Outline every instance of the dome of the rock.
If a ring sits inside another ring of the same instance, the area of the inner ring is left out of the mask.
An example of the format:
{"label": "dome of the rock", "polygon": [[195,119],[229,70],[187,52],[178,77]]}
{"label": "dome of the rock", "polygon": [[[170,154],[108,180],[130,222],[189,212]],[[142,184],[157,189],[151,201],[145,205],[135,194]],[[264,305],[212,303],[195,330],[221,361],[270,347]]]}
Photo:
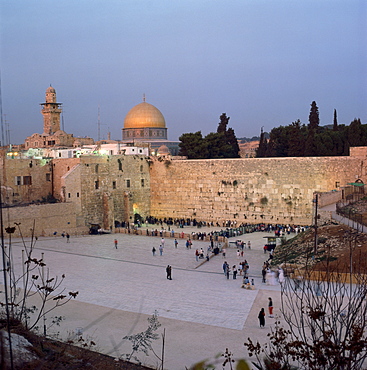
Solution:
{"label": "dome of the rock", "polygon": [[139,128],[166,128],[165,120],[161,112],[154,106],[146,102],[142,102],[131,109],[127,114],[124,121],[124,129]]}

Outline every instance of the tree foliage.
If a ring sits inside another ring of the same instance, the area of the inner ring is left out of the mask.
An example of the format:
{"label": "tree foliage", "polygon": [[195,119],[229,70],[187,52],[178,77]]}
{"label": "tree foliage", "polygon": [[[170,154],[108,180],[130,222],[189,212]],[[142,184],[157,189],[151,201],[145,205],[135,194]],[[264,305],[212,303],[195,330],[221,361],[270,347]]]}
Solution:
{"label": "tree foliage", "polygon": [[179,155],[185,156],[190,159],[199,159],[222,158],[239,158],[239,145],[233,129],[231,128],[227,128],[230,118],[224,112],[220,117],[220,121],[218,125],[217,132],[210,133],[203,138],[200,130],[195,133],[186,133],[180,136],[179,140],[180,140],[179,146],[180,148]]}
{"label": "tree foliage", "polygon": [[256,152],[256,157],[292,157],[315,156],[344,156],[349,155],[349,148],[352,146],[367,146],[367,124],[362,124],[360,119],[355,119],[347,126],[338,124],[336,109],[334,112],[333,127],[320,126],[319,115],[319,110],[314,100],[311,105],[308,125],[302,124],[299,119],[286,126],[281,126],[273,128],[270,132],[268,142],[260,136],[259,146]]}
{"label": "tree foliage", "polygon": [[[16,227],[7,227],[5,230],[9,236],[9,248],[3,251],[4,263],[7,267],[3,272],[9,286],[7,292],[4,302],[0,302],[0,306],[5,308],[6,312],[10,319],[21,323],[30,330],[39,328],[40,321],[48,314],[56,308],[64,305],[79,294],[77,292],[65,292],[62,286],[66,275],[58,276],[51,276],[49,271],[43,259],[34,257],[34,249],[37,239],[33,235],[28,246],[22,237],[24,256],[24,261],[22,271],[18,272],[14,270],[14,261],[11,237],[17,226],[21,234],[20,224],[16,224]],[[37,305],[30,305],[31,297],[38,297]],[[44,332],[46,335],[46,327],[44,327]]]}
{"label": "tree foliage", "polygon": [[[160,369],[163,370],[163,358],[159,357],[154,350],[152,345],[154,341],[158,340],[160,336],[156,332],[161,325],[158,319],[158,315],[157,311],[154,311],[153,315],[147,319],[149,324],[146,330],[136,334],[130,335],[123,337],[123,340],[130,340],[132,347],[131,353],[123,355],[127,361],[131,361],[133,358],[136,362],[140,363],[139,358],[134,354],[137,353],[142,352],[149,357],[149,352],[152,352],[159,360],[162,364]],[[161,336],[164,342],[164,335]]]}

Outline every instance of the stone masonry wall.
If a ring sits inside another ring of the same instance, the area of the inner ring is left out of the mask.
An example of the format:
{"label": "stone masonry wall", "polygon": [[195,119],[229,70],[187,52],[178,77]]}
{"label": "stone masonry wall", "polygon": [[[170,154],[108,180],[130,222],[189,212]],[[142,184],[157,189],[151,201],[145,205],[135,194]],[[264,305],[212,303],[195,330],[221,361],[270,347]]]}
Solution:
{"label": "stone masonry wall", "polygon": [[47,160],[37,159],[19,159],[5,158],[5,156],[1,156],[0,161],[0,172],[2,191],[2,203],[9,205],[23,204],[41,201],[52,193],[52,187],[51,166]]}
{"label": "stone masonry wall", "polygon": [[147,161],[147,157],[140,155],[123,155],[119,156],[102,156],[104,157],[91,156],[79,157],[80,164],[72,168],[64,175],[61,183],[65,187],[66,201],[71,201],[76,205],[77,213],[78,225],[89,226],[92,224],[98,224],[103,228],[108,229],[114,226],[115,221],[122,222],[132,222],[134,218],[134,213],[138,213],[144,217],[150,215],[150,189],[149,166]]}
{"label": "stone masonry wall", "polygon": [[[32,230],[34,226],[34,236],[51,236],[55,231],[60,235],[63,231],[71,234],[75,234],[76,222],[75,206],[71,203],[56,203],[54,204],[48,204],[32,205],[20,207],[3,208],[4,222],[4,227],[10,226],[13,227],[15,222],[20,224],[21,232],[24,237],[28,237],[32,235]],[[15,233],[13,235],[16,237],[21,237],[17,226]]]}
{"label": "stone masonry wall", "polygon": [[265,222],[263,223],[298,224],[306,225],[312,223],[313,203],[314,192],[330,191],[357,179],[366,180],[366,166],[360,158],[348,157],[266,158],[230,159],[202,160],[174,160],[168,157],[153,160],[150,171],[151,179],[151,215],[158,217],[189,218],[206,221],[218,221],[229,220],[252,223]]}

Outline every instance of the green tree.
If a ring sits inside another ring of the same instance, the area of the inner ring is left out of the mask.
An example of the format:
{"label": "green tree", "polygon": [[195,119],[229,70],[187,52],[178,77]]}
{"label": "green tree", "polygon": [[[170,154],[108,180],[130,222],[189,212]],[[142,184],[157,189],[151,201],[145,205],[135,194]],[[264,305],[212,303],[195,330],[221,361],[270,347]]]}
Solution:
{"label": "green tree", "polygon": [[229,148],[224,145],[225,143],[225,135],[222,131],[221,133],[210,133],[205,137],[205,141],[207,146],[208,152],[208,158],[223,158],[224,152]]}
{"label": "green tree", "polygon": [[224,158],[240,158],[238,141],[232,128],[227,128],[229,119],[224,112],[220,117],[220,122],[216,133],[210,133],[204,139],[202,136],[201,131],[194,133],[186,133],[180,136],[179,140],[181,141],[179,145],[180,148],[179,155],[186,156],[190,159]]}
{"label": "green tree", "polygon": [[336,109],[334,109],[333,125],[333,131],[338,131],[337,113]]}
{"label": "green tree", "polygon": [[227,130],[227,126],[229,122],[230,117],[227,117],[226,113],[222,113],[222,115],[220,117],[220,121],[217,129],[217,133],[225,133]]}
{"label": "green tree", "polygon": [[259,144],[258,148],[256,150],[256,157],[259,158],[265,157],[267,152],[267,145],[268,143],[262,128],[261,129]]}
{"label": "green tree", "polygon": [[319,127],[320,122],[319,119],[319,111],[317,105],[315,101],[314,100],[311,104],[311,107],[309,117],[309,124],[308,126],[309,130],[315,130],[315,133]]}
{"label": "green tree", "polygon": [[179,141],[180,139],[179,148],[180,146],[179,155],[183,156],[187,156],[188,159],[199,159],[208,158],[208,150],[206,141],[202,137],[201,131],[194,133],[186,133],[180,136]]}
{"label": "green tree", "polygon": [[302,130],[302,125],[300,120],[299,119],[296,121],[292,122],[292,123],[289,128],[289,145],[288,156],[294,157],[298,157],[303,156],[304,152],[304,130]]}
{"label": "green tree", "polygon": [[240,157],[239,152],[240,150],[237,138],[236,137],[234,130],[232,128],[228,128],[228,129],[225,134],[226,145],[227,144],[229,148],[228,149],[225,153],[226,158],[238,158]]}
{"label": "green tree", "polygon": [[311,102],[311,107],[309,117],[308,132],[305,144],[305,150],[304,155],[307,156],[317,156],[317,147],[315,139],[316,134],[319,127],[319,113],[318,108],[315,101]]}
{"label": "green tree", "polygon": [[359,146],[363,145],[364,141],[363,140],[363,134],[362,125],[360,119],[354,119],[349,126],[348,131],[348,140],[349,146]]}
{"label": "green tree", "polygon": [[288,136],[288,129],[283,126],[278,126],[280,127],[273,128],[270,133],[269,138],[269,144],[268,142],[266,157],[283,157],[288,156],[289,143]]}

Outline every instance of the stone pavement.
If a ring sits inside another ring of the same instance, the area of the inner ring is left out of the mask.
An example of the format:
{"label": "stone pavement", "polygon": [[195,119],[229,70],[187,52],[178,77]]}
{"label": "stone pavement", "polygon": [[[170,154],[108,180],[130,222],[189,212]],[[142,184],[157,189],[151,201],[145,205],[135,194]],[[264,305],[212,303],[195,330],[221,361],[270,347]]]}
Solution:
{"label": "stone pavement", "polygon": [[[247,357],[243,342],[249,337],[266,341],[267,330],[259,328],[257,315],[261,307],[267,308],[268,296],[273,298],[275,314],[279,313],[280,289],[279,285],[269,286],[261,283],[261,267],[267,256],[263,254],[264,237],[270,233],[256,232],[229,239],[233,241],[239,239],[252,242],[251,250],[246,249],[244,257],[250,265],[249,276],[255,280],[256,290],[240,289],[242,277],[238,276],[236,280],[225,278],[222,268],[224,260],[221,255],[214,256],[207,262],[195,261],[195,248],[203,248],[205,252],[210,242],[193,241],[192,249],[186,250],[184,239],[178,239],[178,249],[174,247],[174,239],[166,238],[163,255],[159,256],[160,237],[139,236],[128,234],[111,234],[70,238],[70,243],[63,237],[39,238],[33,256],[40,259],[42,252],[51,276],[66,274],[64,286],[67,291],[79,291],[79,297],[51,314],[65,316],[65,321],[61,324],[60,335],[63,339],[79,331],[83,332],[83,337],[93,339],[97,344],[97,349],[116,357],[129,352],[132,344],[121,339],[126,335],[134,334],[147,328],[147,319],[157,310],[162,326],[158,332],[166,331],[165,369],[182,369],[206,358],[212,357],[228,348],[239,358]],[[20,271],[22,244],[17,240],[13,242],[14,269]],[[234,244],[230,243],[225,259],[231,267],[239,262]],[[148,357],[138,354],[139,359],[152,367],[159,363],[152,354]],[[172,280],[166,280],[165,266],[172,265]],[[267,319],[265,328],[269,329],[276,319]],[[153,344],[159,354],[161,344],[161,339]],[[186,227],[185,232],[198,231],[198,229]],[[156,256],[151,255],[153,245],[157,250]],[[114,247],[114,238],[118,239],[118,249]],[[201,228],[202,232],[208,232],[210,228]]]}

